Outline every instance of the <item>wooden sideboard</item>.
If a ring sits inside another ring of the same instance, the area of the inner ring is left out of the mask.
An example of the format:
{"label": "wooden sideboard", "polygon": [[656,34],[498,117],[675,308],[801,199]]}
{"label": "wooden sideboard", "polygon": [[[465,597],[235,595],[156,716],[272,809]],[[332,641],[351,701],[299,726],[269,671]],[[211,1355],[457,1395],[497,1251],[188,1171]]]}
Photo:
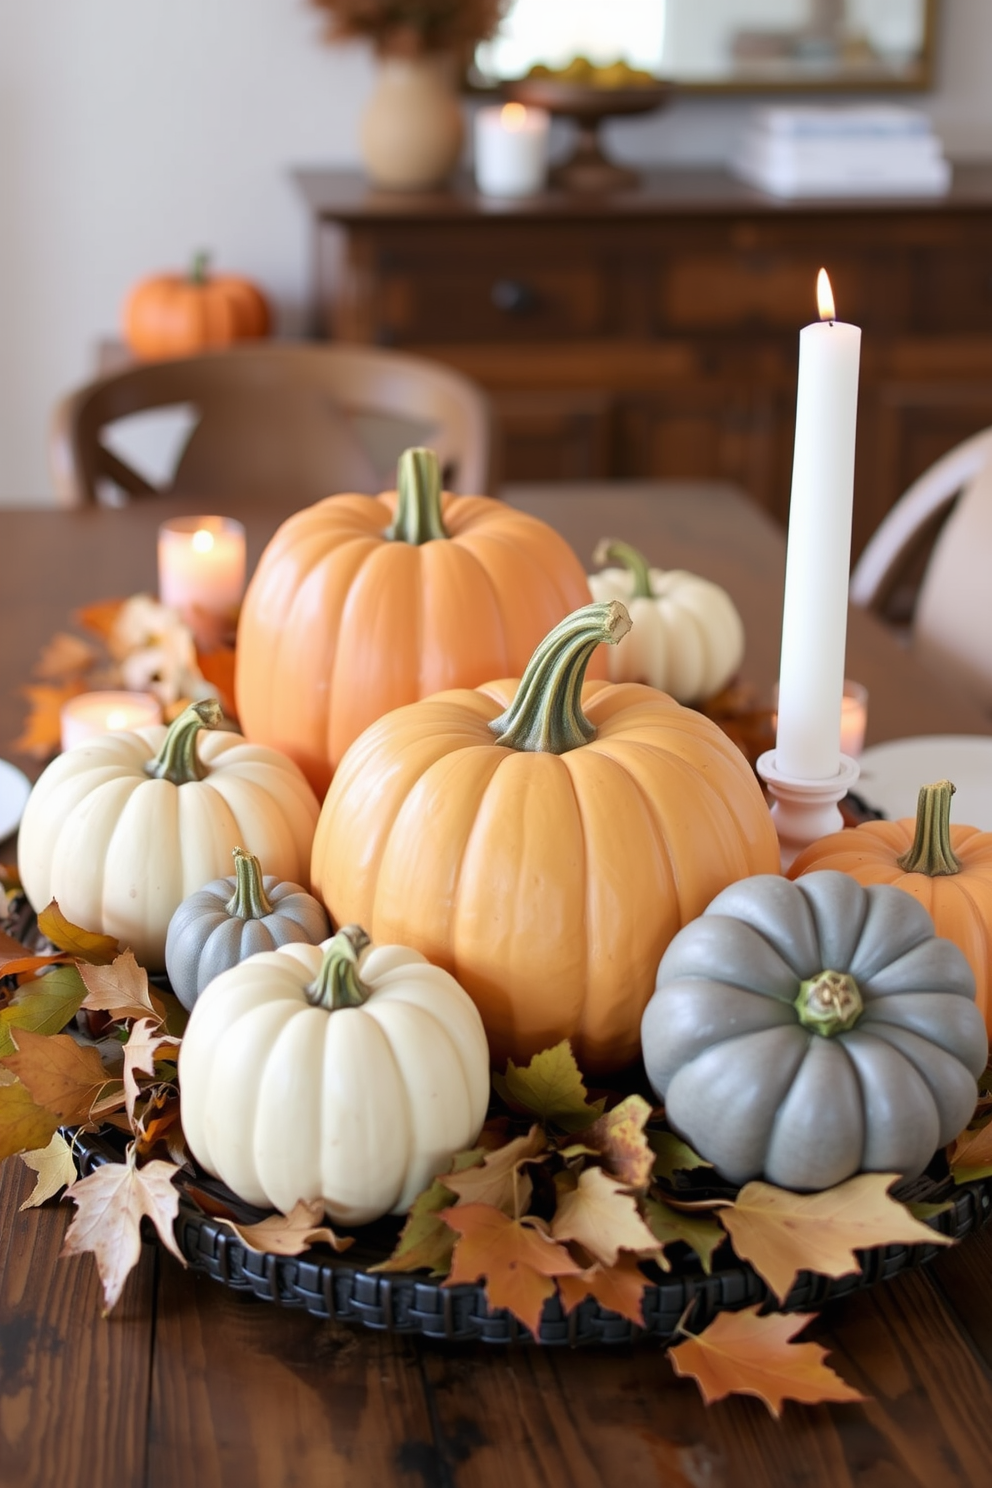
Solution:
{"label": "wooden sideboard", "polygon": [[789,492],[799,327],[814,318],[815,273],[825,264],[834,283],[839,315],[864,327],[854,544],[856,553],[909,481],[958,440],[992,422],[992,165],[958,167],[950,196],[934,200],[780,202],[715,171],[675,170],[647,175],[638,188],[603,198],[553,192],[518,204],[485,200],[467,182],[444,192],[409,195],[373,191],[355,174],[312,169],[294,173],[313,222],[313,333],[419,351],[461,368],[491,391],[502,424],[502,476],[512,480],[623,477],[726,478],[744,486],[771,514],[785,518]]}

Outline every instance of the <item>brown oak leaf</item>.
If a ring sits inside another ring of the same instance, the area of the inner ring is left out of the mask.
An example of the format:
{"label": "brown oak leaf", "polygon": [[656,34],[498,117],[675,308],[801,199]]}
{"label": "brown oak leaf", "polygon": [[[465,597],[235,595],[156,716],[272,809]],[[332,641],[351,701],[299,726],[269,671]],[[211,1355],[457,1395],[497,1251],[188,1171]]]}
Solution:
{"label": "brown oak leaf", "polygon": [[143,1073],[154,1077],[156,1060],[178,1055],[179,1041],[167,1035],[160,1035],[155,1032],[159,1024],[157,1019],[144,1017],[133,1023],[127,1042],[123,1045],[123,1080],[126,1112],[133,1128],[135,1119],[135,1103],[139,1094],[138,1074]]}
{"label": "brown oak leaf", "polygon": [[76,1170],[70,1146],[61,1134],[56,1131],[47,1147],[21,1153],[21,1158],[25,1165],[37,1174],[36,1183],[30,1195],[20,1206],[20,1211],[39,1206],[60,1192],[62,1188],[70,1185],[76,1180]]}
{"label": "brown oak leaf", "polygon": [[580,1172],[575,1190],[561,1194],[551,1226],[551,1232],[556,1240],[576,1242],[605,1267],[614,1266],[621,1249],[646,1254],[658,1251],[658,1243],[639,1212],[635,1198],[625,1191],[625,1185],[597,1166]]}
{"label": "brown oak leaf", "polygon": [[323,1242],[339,1252],[346,1250],[354,1243],[354,1237],[338,1236],[324,1221],[324,1205],[320,1199],[307,1201],[300,1199],[289,1215],[274,1214],[253,1225],[245,1225],[229,1220],[223,1221],[235,1231],[247,1248],[259,1253],[272,1253],[284,1256],[297,1256],[314,1243]]}
{"label": "brown oak leaf", "polygon": [[66,1194],[76,1204],[76,1214],[67,1231],[61,1254],[65,1256],[93,1252],[104,1292],[104,1317],[114,1308],[128,1275],[139,1259],[141,1242],[140,1225],[143,1215],[151,1220],[163,1244],[183,1265],[187,1264],[178,1247],[173,1230],[180,1196],[172,1181],[179,1170],[174,1165],[157,1159],[138,1168],[132,1146],[124,1163],[108,1163],[71,1185]]}
{"label": "brown oak leaf", "polygon": [[129,948],[116,957],[110,965],[80,965],[79,971],[87,992],[81,1007],[89,1011],[107,1012],[114,1020],[146,1018],[154,1021],[158,1026],[163,1020],[162,1006],[150,991],[147,972],[137,962]]}
{"label": "brown oak leaf", "polygon": [[642,1190],[647,1188],[651,1180],[655,1159],[644,1130],[652,1108],[641,1096],[634,1094],[606,1113],[582,1134],[582,1144],[601,1154],[610,1170],[628,1188]]}
{"label": "brown oak leaf", "polygon": [[16,1052],[3,1058],[0,1062],[14,1073],[29,1092],[33,1100],[57,1118],[59,1123],[71,1125],[89,1120],[92,1107],[108,1082],[108,1077],[98,1052],[94,1047],[81,1045],[66,1034],[47,1036],[18,1028],[14,1034]]}
{"label": "brown oak leaf", "polygon": [[35,1102],[25,1086],[4,1071],[0,1079],[0,1160],[25,1151],[44,1149],[57,1129],[58,1121],[50,1112]]}
{"label": "brown oak leaf", "polygon": [[753,1395],[760,1399],[778,1419],[785,1399],[808,1403],[861,1401],[866,1398],[823,1363],[828,1351],[813,1342],[797,1343],[790,1342],[816,1314],[760,1315],[757,1305],[737,1312],[721,1312],[699,1335],[688,1335],[683,1342],[666,1351],[677,1374],[694,1378],[708,1406],[732,1393]]}
{"label": "brown oak leaf", "polygon": [[745,1184],[733,1205],[720,1209],[718,1217],[730,1236],[734,1251],[760,1274],[781,1302],[785,1300],[799,1272],[805,1270],[834,1278],[860,1271],[856,1250],[891,1244],[920,1244],[951,1245],[954,1241],[916,1220],[905,1206],[890,1197],[888,1190],[899,1175],[866,1172],[824,1191],[801,1195],[758,1181]]}
{"label": "brown oak leaf", "polygon": [[555,1293],[554,1277],[578,1274],[583,1268],[575,1262],[566,1249],[547,1236],[537,1223],[512,1219],[489,1204],[459,1204],[444,1212],[442,1217],[460,1236],[454,1248],[450,1273],[444,1285],[471,1284],[485,1278],[486,1295],[491,1308],[507,1308],[537,1339],[544,1302]]}
{"label": "brown oak leaf", "polygon": [[486,1155],[481,1165],[465,1167],[461,1172],[442,1175],[442,1182],[462,1201],[490,1204],[516,1219],[527,1212],[532,1194],[532,1182],[522,1167],[527,1161],[537,1159],[549,1151],[547,1139],[541,1127],[535,1123],[527,1135],[512,1140],[502,1147]]}
{"label": "brown oak leaf", "polygon": [[574,1276],[559,1276],[556,1281],[566,1315],[570,1313],[587,1297],[591,1296],[603,1307],[615,1312],[642,1328],[645,1324],[643,1313],[643,1294],[648,1283],[634,1256],[626,1253],[621,1255],[613,1266],[607,1268],[597,1265]]}

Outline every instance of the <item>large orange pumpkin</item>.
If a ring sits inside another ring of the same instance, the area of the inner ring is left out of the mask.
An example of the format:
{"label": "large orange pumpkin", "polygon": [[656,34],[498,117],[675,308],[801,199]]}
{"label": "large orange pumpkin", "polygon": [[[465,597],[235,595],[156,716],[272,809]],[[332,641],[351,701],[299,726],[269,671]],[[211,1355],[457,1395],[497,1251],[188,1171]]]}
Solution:
{"label": "large orange pumpkin", "polygon": [[188,274],[160,274],[143,279],[130,291],[123,308],[123,336],[129,348],[140,360],[156,360],[195,354],[206,349],[226,346],[238,341],[264,337],[269,333],[271,318],[267,300],[259,288],[248,279],[234,275],[209,275],[206,254],[197,254]]}
{"label": "large orange pumpkin", "polygon": [[920,788],[916,818],[871,822],[827,836],[812,844],[790,865],[790,879],[815,870],[832,869],[847,873],[862,884],[892,883],[915,896],[934,919],[937,935],[955,942],[969,962],[976,978],[976,1002],[992,1035],[992,834],[966,825],[950,825],[950,802],[955,787],[946,780]]}
{"label": "large orange pumpkin", "polygon": [[654,987],[659,960],[674,934],[730,883],[756,873],[779,871],[779,845],[760,789],[742,753],[704,716],[641,684],[582,683],[586,664],[598,643],[618,640],[631,624],[622,603],[589,604],[563,620],[539,646],[523,677],[431,697],[381,718],[349,749],[324,800],[310,866],[314,887],[337,922],[362,921],[376,940],[412,945],[456,976],[479,1006],[495,1064],[522,1060],[568,1036],[583,1070],[619,1069],[637,1057],[641,1016]]}
{"label": "large orange pumpkin", "polygon": [[[337,495],[296,513],[283,524],[265,550],[244,599],[237,634],[236,701],[240,723],[248,738],[281,749],[298,763],[320,796],[345,750],[367,726],[389,710],[446,688],[476,685],[494,676],[519,674],[546,631],[591,596],[582,565],[564,539],[548,525],[495,499],[443,495],[437,457],[429,450],[407,450],[399,462],[398,491],[380,496]],[[605,663],[596,657],[598,675],[605,675]]]}

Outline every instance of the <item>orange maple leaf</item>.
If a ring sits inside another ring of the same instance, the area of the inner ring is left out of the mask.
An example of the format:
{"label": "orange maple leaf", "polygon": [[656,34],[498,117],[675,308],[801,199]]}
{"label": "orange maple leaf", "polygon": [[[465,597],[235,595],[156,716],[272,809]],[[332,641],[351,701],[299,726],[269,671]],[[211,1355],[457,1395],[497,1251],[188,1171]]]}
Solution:
{"label": "orange maple leaf", "polygon": [[42,1106],[62,1123],[71,1125],[89,1120],[92,1105],[109,1081],[99,1054],[95,1048],[81,1045],[66,1034],[46,1035],[18,1027],[11,1030],[17,1051],[4,1057],[0,1062],[16,1075],[38,1106]]}
{"label": "orange maple leaf", "polygon": [[105,641],[111,633],[118,616],[126,602],[123,598],[97,602],[77,610],[72,617],[79,625]]}
{"label": "orange maple leaf", "polygon": [[620,1249],[644,1253],[655,1252],[659,1249],[658,1242],[639,1212],[635,1199],[624,1191],[624,1185],[597,1166],[580,1172],[575,1190],[561,1195],[551,1226],[552,1235],[559,1240],[576,1242],[606,1267],[615,1265]]}
{"label": "orange maple leaf", "polygon": [[809,1404],[825,1402],[861,1401],[866,1398],[822,1362],[829,1351],[812,1342],[794,1344],[790,1342],[817,1314],[761,1315],[756,1305],[734,1313],[721,1312],[700,1335],[687,1335],[685,1341],[667,1351],[677,1375],[695,1378],[707,1406],[733,1393],[755,1395],[777,1419],[786,1398]]}
{"label": "orange maple leaf", "polygon": [[28,699],[28,712],[22,732],[12,746],[15,751],[45,761],[58,751],[61,741],[61,709],[67,700],[85,691],[86,683],[78,679],[64,684],[39,683],[26,685],[19,690]]}
{"label": "orange maple leaf", "polygon": [[606,1268],[597,1265],[575,1276],[561,1275],[557,1280],[558,1288],[566,1314],[570,1313],[587,1297],[592,1296],[606,1309],[615,1312],[641,1327],[645,1325],[642,1307],[644,1291],[648,1283],[634,1256],[629,1253],[621,1254],[614,1265]]}
{"label": "orange maple leaf", "polygon": [[519,1137],[487,1155],[481,1164],[465,1168],[458,1172],[441,1175],[441,1182],[465,1203],[481,1203],[494,1206],[512,1217],[518,1218],[527,1210],[532,1192],[531,1179],[520,1169],[527,1161],[537,1159],[548,1150],[547,1138],[540,1126],[535,1123],[526,1136]]}
{"label": "orange maple leaf", "polygon": [[567,1249],[553,1241],[535,1223],[512,1219],[489,1204],[461,1204],[442,1212],[440,1217],[461,1236],[454,1248],[451,1271],[443,1285],[471,1284],[485,1278],[486,1294],[490,1307],[507,1309],[538,1337],[543,1304],[556,1291],[553,1278],[578,1274],[584,1269],[572,1259]]}
{"label": "orange maple leaf", "polygon": [[146,1215],[153,1223],[161,1241],[182,1264],[186,1264],[175,1239],[173,1225],[178,1212],[179,1194],[172,1181],[180,1169],[159,1159],[137,1168],[132,1144],[124,1163],[108,1163],[72,1185],[66,1192],[76,1205],[77,1213],[67,1231],[61,1254],[65,1256],[93,1252],[104,1291],[104,1317],[110,1312],[118,1300],[127,1277],[139,1258],[141,1242],[140,1221]]}

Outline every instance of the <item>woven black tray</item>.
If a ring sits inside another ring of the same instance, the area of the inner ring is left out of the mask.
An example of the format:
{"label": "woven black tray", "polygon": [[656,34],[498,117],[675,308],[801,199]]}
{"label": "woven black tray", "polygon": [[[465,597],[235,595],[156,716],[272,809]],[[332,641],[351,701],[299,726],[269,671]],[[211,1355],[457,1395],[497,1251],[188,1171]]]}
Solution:
{"label": "woven black tray", "polygon": [[[203,1272],[235,1292],[286,1307],[301,1308],[319,1319],[357,1323],[369,1328],[459,1343],[479,1341],[496,1345],[536,1340],[507,1310],[489,1308],[482,1285],[446,1285],[421,1274],[376,1274],[367,1269],[391,1255],[403,1221],[389,1218],[353,1231],[356,1244],[341,1256],[320,1245],[300,1257],[289,1258],[249,1251],[226,1224],[208,1216],[182,1196],[174,1233],[190,1268]],[[767,1302],[772,1297],[764,1282],[724,1244],[715,1254],[712,1275],[704,1275],[695,1257],[684,1247],[672,1247],[672,1271],[650,1268],[642,1305],[644,1329],[588,1298],[567,1316],[557,1296],[545,1302],[537,1342],[550,1345],[627,1344],[642,1337],[667,1346],[682,1319],[691,1331],[700,1331],[719,1312]],[[859,1253],[862,1272],[834,1280],[811,1273],[801,1272],[785,1303],[786,1311],[816,1311],[831,1301],[882,1282],[931,1261],[942,1247],[926,1244],[915,1246],[892,1245]],[[954,1186],[938,1158],[933,1170],[912,1184],[901,1184],[896,1195],[909,1202],[950,1203],[951,1207],[927,1221],[933,1229],[960,1240],[986,1223],[992,1213],[992,1178]],[[122,1161],[123,1152],[111,1133],[67,1132],[81,1176],[106,1163]],[[213,1179],[201,1183],[248,1223],[265,1217],[260,1211],[249,1210]]]}

